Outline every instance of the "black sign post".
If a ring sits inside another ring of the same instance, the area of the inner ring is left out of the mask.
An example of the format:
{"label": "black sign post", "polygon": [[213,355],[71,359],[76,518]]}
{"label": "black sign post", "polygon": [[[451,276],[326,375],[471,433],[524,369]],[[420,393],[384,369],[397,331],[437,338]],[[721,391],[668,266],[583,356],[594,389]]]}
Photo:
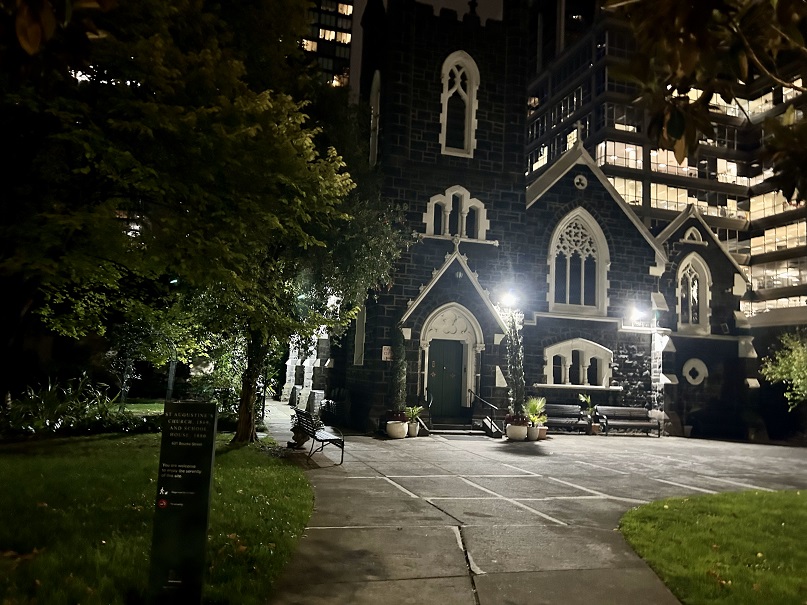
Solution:
{"label": "black sign post", "polygon": [[194,402],[167,402],[165,406],[165,422],[162,434],[154,518],[149,589],[151,604],[201,603],[202,585],[205,562],[210,496],[215,448],[217,413],[215,404]]}

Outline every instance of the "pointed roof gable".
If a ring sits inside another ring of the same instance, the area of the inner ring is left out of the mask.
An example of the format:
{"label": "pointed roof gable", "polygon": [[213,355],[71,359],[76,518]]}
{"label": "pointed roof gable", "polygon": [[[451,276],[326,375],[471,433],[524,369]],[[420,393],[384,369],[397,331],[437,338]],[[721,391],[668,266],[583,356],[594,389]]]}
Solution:
{"label": "pointed roof gable", "polygon": [[541,176],[528,187],[526,192],[527,208],[531,206],[554,186],[557,182],[576,166],[586,166],[611,196],[615,202],[654,251],[656,255],[656,272],[663,272],[667,259],[666,254],[663,249],[647,228],[610,182],[591,156],[584,148],[579,138],[572,148],[563,153]]}
{"label": "pointed roof gable", "polygon": [[402,317],[401,322],[405,322],[425,299],[436,284],[447,272],[450,266],[455,262],[457,262],[468,278],[470,283],[479,296],[485,306],[489,311],[499,327],[502,329],[503,333],[507,333],[507,327],[491,301],[488,291],[483,288],[479,282],[477,273],[473,272],[467,264],[467,257],[460,254],[458,250],[446,255],[444,263],[440,269],[436,269],[433,273],[432,278],[426,285],[422,286],[419,294],[415,300],[410,302],[407,310]]}
{"label": "pointed roof gable", "polygon": [[703,218],[700,212],[694,204],[690,204],[655,238],[661,246],[686,224],[690,219],[696,221],[701,227],[701,234],[706,233],[711,242],[719,249],[735,268],[736,272],[740,274],[747,283],[748,277],[728,250],[722,244]]}

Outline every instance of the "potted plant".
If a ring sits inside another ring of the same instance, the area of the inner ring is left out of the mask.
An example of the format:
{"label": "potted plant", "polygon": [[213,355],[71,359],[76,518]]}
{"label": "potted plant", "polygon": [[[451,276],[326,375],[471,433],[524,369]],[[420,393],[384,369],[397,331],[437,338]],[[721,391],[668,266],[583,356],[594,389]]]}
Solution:
{"label": "potted plant", "polygon": [[528,434],[529,418],[522,412],[516,412],[512,411],[505,416],[506,434],[509,440],[522,441],[526,439]]}
{"label": "potted plant", "polygon": [[399,325],[393,331],[393,343],[392,348],[393,354],[390,390],[392,405],[392,412],[387,414],[386,431],[388,436],[392,438],[403,438],[407,435],[406,398],[406,388],[407,368],[405,340]]}
{"label": "potted plant", "polygon": [[580,401],[585,407],[591,421],[590,427],[587,431],[587,434],[599,434],[600,430],[599,418],[596,415],[596,411],[595,406],[592,402],[591,395],[582,393],[578,395]]}
{"label": "potted plant", "polygon": [[408,406],[406,409],[406,413],[408,424],[408,431],[407,433],[409,437],[417,437],[420,426],[418,419],[423,410],[423,406]]}
{"label": "potted plant", "polygon": [[526,439],[529,420],[524,412],[525,396],[525,382],[523,362],[523,344],[518,324],[520,317],[518,313],[511,311],[507,318],[508,331],[506,341],[506,349],[509,395],[510,400],[509,413],[505,416],[506,434],[508,439],[522,441]]}
{"label": "potted plant", "polygon": [[525,410],[530,423],[527,433],[527,440],[532,441],[546,438],[547,428],[545,425],[547,418],[545,410],[546,401],[545,397],[531,397],[526,401]]}

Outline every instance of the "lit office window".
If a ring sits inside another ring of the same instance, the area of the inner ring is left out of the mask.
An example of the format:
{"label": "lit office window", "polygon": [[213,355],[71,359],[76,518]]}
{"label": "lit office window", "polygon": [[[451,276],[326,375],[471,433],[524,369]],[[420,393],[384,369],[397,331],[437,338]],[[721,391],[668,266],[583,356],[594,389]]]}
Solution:
{"label": "lit office window", "polygon": [[642,168],[642,147],[631,143],[627,143],[619,141],[605,141],[598,144],[596,153],[598,165],[606,164],[631,168]]}
{"label": "lit office window", "polygon": [[340,3],[339,2],[338,8],[338,12],[343,15],[352,15],[353,11],[353,6],[348,4]]}
{"label": "lit office window", "polygon": [[656,172],[681,176],[697,177],[697,168],[693,167],[689,167],[687,159],[680,165],[676,159],[673,151],[660,149],[650,151],[651,165],[651,169]]}
{"label": "lit office window", "polygon": [[637,180],[621,178],[622,177],[608,177],[609,181],[613,184],[615,188],[625,201],[633,205],[642,205],[642,182]]}

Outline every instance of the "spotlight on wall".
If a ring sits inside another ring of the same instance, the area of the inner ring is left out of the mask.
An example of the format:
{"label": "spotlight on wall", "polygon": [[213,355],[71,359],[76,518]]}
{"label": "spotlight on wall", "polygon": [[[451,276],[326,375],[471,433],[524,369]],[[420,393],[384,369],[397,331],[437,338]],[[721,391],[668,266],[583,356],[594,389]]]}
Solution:
{"label": "spotlight on wall", "polygon": [[518,300],[518,296],[511,290],[503,294],[500,300],[501,304],[505,307],[512,308],[516,307]]}
{"label": "spotlight on wall", "polygon": [[631,307],[629,316],[631,321],[633,324],[640,322],[645,318],[646,314],[644,311],[636,307]]}

